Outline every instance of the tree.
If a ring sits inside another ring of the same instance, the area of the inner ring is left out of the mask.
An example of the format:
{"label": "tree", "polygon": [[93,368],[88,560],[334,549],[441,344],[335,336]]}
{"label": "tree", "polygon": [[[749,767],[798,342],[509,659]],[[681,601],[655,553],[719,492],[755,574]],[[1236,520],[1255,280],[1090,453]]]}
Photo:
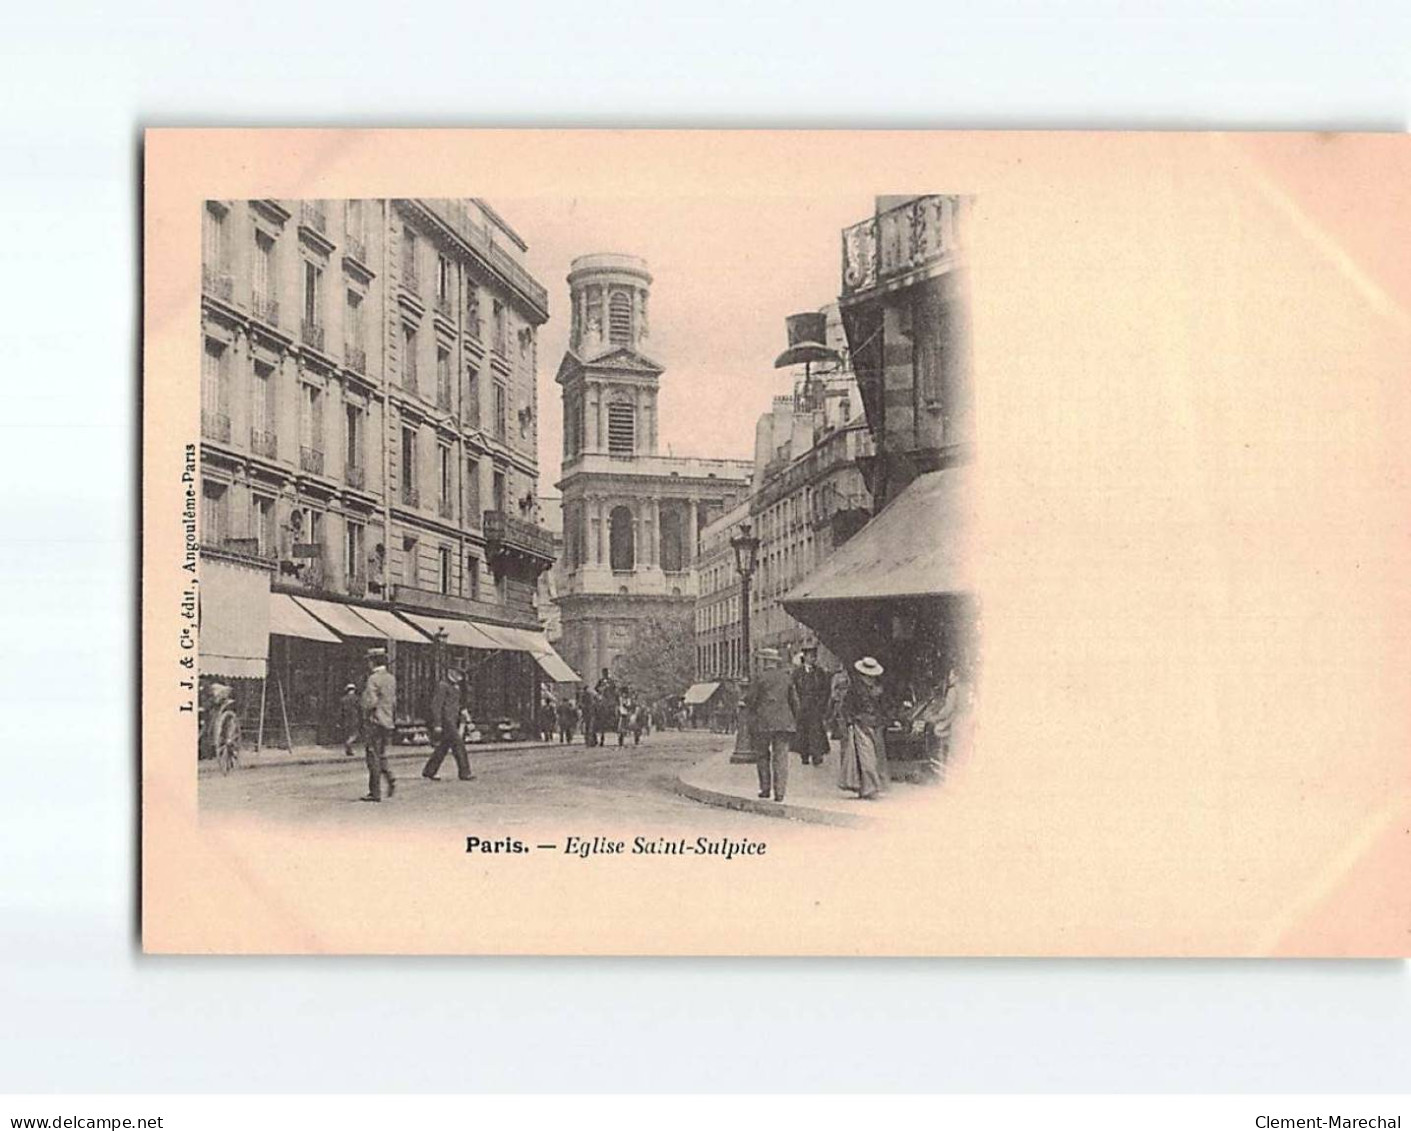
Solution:
{"label": "tree", "polygon": [[619,682],[627,682],[640,702],[654,702],[679,694],[693,682],[695,669],[694,611],[687,607],[679,613],[655,614],[638,622],[629,648],[615,659],[613,675]]}

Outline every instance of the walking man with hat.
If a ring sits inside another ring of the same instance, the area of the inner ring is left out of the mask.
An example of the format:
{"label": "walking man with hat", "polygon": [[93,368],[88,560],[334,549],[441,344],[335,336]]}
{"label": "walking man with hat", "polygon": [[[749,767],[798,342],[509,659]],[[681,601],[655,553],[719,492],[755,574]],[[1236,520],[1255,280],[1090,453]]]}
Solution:
{"label": "walking man with hat", "polygon": [[761,648],[757,654],[760,670],[750,683],[745,696],[745,703],[758,756],[757,765],[760,799],[771,797],[777,802],[784,802],[788,779],[790,743],[796,727],[799,707],[798,693],[790,673],[782,664],[779,650],[772,648]]}
{"label": "walking man with hat", "polygon": [[429,723],[435,742],[433,752],[422,770],[422,777],[432,781],[438,780],[437,775],[447,753],[454,755],[459,781],[470,781],[475,776],[470,769],[466,747],[460,730],[461,694],[463,674],[459,668],[450,667],[439,681],[431,702]]}
{"label": "walking man with hat", "polygon": [[381,802],[381,783],[385,778],[389,800],[395,792],[395,780],[387,766],[386,748],[393,732],[396,697],[396,678],[387,668],[387,654],[385,648],[375,648],[366,653],[371,670],[363,690],[361,701],[365,725],[365,748],[369,780],[368,793],[361,800],[371,802]]}

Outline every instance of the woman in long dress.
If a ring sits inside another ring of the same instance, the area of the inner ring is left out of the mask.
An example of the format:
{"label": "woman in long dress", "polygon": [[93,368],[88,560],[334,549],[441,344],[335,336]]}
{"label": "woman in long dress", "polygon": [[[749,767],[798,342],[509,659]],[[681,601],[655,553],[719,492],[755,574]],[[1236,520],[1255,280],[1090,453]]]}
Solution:
{"label": "woman in long dress", "polygon": [[883,728],[881,675],[884,669],[873,657],[865,657],[853,664],[854,674],[842,699],[840,712],[843,725],[843,735],[840,753],[840,789],[857,792],[860,799],[869,800],[876,797],[888,779]]}

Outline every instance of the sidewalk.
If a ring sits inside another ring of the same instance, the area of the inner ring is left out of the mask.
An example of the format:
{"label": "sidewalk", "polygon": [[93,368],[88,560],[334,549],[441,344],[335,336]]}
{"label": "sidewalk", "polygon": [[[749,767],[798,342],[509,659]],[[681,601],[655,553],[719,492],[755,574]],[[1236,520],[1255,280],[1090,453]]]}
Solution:
{"label": "sidewalk", "polygon": [[[281,766],[302,766],[341,763],[360,766],[364,765],[364,744],[360,741],[355,743],[353,756],[347,757],[342,746],[298,746],[292,750],[265,746],[262,750],[241,749],[237,764],[237,768],[255,768]],[[472,759],[480,752],[545,748],[559,744],[531,741],[468,744],[467,749]],[[430,744],[390,745],[385,750],[389,761],[419,759],[425,762],[433,748]],[[198,773],[219,773],[214,759],[198,761]]]}
{"label": "sidewalk", "polygon": [[875,801],[864,801],[838,787],[838,753],[831,749],[821,765],[802,765],[797,754],[791,753],[787,792],[784,803],[758,797],[757,769],[751,764],[731,764],[733,743],[679,774],[676,784],[677,792],[704,804],[813,823],[857,827],[912,814],[936,802],[941,786],[895,782]]}

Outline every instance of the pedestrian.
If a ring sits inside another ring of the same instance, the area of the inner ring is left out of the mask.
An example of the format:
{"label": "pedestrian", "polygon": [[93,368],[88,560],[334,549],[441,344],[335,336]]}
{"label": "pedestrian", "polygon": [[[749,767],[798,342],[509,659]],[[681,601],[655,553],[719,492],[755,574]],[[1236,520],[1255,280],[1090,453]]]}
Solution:
{"label": "pedestrian", "polygon": [[460,725],[463,673],[457,668],[451,667],[439,680],[431,701],[429,726],[434,744],[433,752],[422,770],[422,776],[431,781],[439,780],[437,775],[446,755],[451,753],[456,761],[458,779],[462,781],[473,780],[475,776],[470,768],[468,756]]}
{"label": "pedestrian", "polygon": [[830,748],[826,722],[829,705],[830,677],[817,666],[818,649],[815,645],[803,648],[801,662],[793,671],[793,680],[799,703],[798,725],[792,747],[800,756],[804,765],[821,765]]}
{"label": "pedestrian", "polygon": [[623,747],[626,735],[631,725],[631,717],[635,707],[633,696],[630,686],[624,683],[619,690],[619,694],[616,723],[618,745]]}
{"label": "pedestrian", "polygon": [[602,668],[601,676],[595,688],[595,717],[596,745],[603,746],[603,738],[608,728],[617,725],[620,692],[616,682],[609,673],[609,669]]}
{"label": "pedestrian", "polygon": [[345,756],[352,757],[355,752],[354,747],[361,733],[362,714],[356,684],[350,682],[346,684],[344,693],[340,701],[338,719],[340,732],[344,737]]}
{"label": "pedestrian", "polygon": [[549,742],[553,740],[556,728],[556,709],[554,699],[550,696],[545,696],[540,705],[537,727],[542,742]]}
{"label": "pedestrian", "polygon": [[578,712],[571,695],[565,695],[559,702],[557,708],[557,718],[560,742],[564,744],[572,743],[574,736]]}
{"label": "pedestrian", "polygon": [[788,778],[789,746],[797,724],[798,697],[788,669],[784,667],[778,649],[764,648],[758,652],[759,670],[746,691],[745,705],[750,715],[751,732],[759,755],[756,763],[760,799],[771,797],[778,803],[785,799]]}
{"label": "pedestrian", "polygon": [[867,656],[854,663],[855,677],[851,679],[841,706],[844,735],[840,751],[839,788],[857,793],[861,800],[873,800],[883,788],[888,778],[883,730],[881,676],[885,669],[875,658]]}
{"label": "pedestrian", "polygon": [[597,744],[595,731],[597,723],[596,718],[597,705],[595,692],[589,687],[585,685],[580,692],[580,708],[581,720],[586,746],[591,747]]}
{"label": "pedestrian", "polygon": [[368,793],[361,800],[371,802],[381,802],[381,782],[385,779],[389,800],[395,792],[395,780],[388,767],[386,749],[394,730],[397,689],[396,678],[387,668],[387,654],[384,648],[373,648],[367,654],[370,673],[364,686],[360,702],[364,724],[366,760],[368,772]]}

